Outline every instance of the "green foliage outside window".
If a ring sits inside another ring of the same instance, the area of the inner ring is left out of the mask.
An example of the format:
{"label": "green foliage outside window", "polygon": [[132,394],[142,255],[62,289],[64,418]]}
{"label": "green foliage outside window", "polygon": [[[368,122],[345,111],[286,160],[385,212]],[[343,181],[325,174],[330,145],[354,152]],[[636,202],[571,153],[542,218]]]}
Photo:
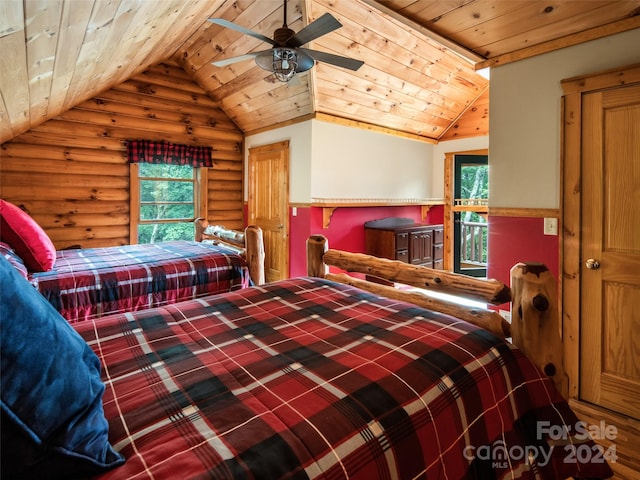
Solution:
{"label": "green foliage outside window", "polygon": [[[487,263],[487,245],[488,237],[486,223],[486,219],[477,213],[470,211],[461,212],[461,224],[466,227],[463,232],[464,240],[463,249],[467,251],[461,251],[461,258],[465,260],[470,259],[483,263]],[[465,199],[489,199],[488,170],[488,165],[463,164],[461,167],[460,185],[461,189],[460,194],[460,198]],[[472,241],[472,236],[475,236],[476,242]],[[472,247],[475,247],[476,251],[471,251]],[[481,238],[480,242],[476,241]]]}
{"label": "green foliage outside window", "polygon": [[192,166],[140,163],[139,167],[140,189],[140,223],[138,227],[138,243],[152,243],[175,240],[192,240],[194,236],[194,228],[193,219],[196,215],[195,180],[195,170]]}

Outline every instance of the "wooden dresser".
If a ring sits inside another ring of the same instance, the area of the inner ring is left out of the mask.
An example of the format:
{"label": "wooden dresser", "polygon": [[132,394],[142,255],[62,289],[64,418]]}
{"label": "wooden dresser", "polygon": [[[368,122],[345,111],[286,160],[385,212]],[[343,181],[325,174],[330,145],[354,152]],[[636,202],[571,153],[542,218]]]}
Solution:
{"label": "wooden dresser", "polygon": [[375,256],[438,269],[443,267],[443,225],[416,224],[411,218],[392,217],[379,220],[369,221],[364,224],[365,232],[365,245],[366,253]]}

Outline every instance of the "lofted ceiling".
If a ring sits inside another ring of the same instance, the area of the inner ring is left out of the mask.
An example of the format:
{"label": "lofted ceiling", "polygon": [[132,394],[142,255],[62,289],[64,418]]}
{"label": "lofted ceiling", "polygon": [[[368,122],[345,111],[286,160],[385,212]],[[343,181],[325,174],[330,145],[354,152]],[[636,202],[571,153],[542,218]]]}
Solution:
{"label": "lofted ceiling", "polygon": [[[215,68],[210,62],[270,47],[267,43],[206,21],[208,17],[221,17],[269,37],[283,24],[283,0],[0,0],[0,142],[4,142],[147,69],[161,61],[178,64],[210,95],[245,134],[315,116],[383,129],[429,141],[438,141],[459,133],[470,136],[488,133],[488,80],[477,72],[482,68],[499,65],[615,33],[640,27],[640,0],[607,1],[591,0],[508,1],[504,0],[288,0],[287,25],[296,32],[328,11],[344,26],[311,42],[306,47],[363,60],[365,64],[356,72],[321,63],[283,84],[249,60]],[[462,132],[455,132],[463,118],[471,118],[472,128]]]}

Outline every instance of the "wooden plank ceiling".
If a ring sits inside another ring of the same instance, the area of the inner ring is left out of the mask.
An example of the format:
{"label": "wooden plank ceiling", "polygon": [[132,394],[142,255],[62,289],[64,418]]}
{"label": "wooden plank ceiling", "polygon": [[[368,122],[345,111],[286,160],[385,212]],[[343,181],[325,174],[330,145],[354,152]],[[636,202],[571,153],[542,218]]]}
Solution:
{"label": "wooden plank ceiling", "polygon": [[365,61],[357,73],[322,63],[285,84],[277,81],[251,59],[224,67],[215,67],[210,62],[271,47],[267,43],[206,21],[208,17],[221,17],[269,37],[283,24],[283,1],[275,0],[1,0],[0,11],[0,143],[8,140],[162,61],[181,65],[246,134],[313,116],[334,118],[429,141],[488,133],[488,80],[476,71],[482,67],[501,64],[640,26],[640,0],[607,1],[403,0],[288,0],[287,25],[296,32],[328,11],[344,26],[304,46]]}

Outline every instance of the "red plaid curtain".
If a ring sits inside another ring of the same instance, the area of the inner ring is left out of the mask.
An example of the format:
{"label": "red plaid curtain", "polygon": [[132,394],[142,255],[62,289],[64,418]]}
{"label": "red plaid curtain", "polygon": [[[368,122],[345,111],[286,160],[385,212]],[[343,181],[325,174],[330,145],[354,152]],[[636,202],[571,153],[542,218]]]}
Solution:
{"label": "red plaid curtain", "polygon": [[193,146],[164,142],[157,142],[145,140],[127,140],[127,152],[129,163],[142,163],[165,164],[188,165],[195,167],[213,167],[212,158],[212,148],[207,146]]}

